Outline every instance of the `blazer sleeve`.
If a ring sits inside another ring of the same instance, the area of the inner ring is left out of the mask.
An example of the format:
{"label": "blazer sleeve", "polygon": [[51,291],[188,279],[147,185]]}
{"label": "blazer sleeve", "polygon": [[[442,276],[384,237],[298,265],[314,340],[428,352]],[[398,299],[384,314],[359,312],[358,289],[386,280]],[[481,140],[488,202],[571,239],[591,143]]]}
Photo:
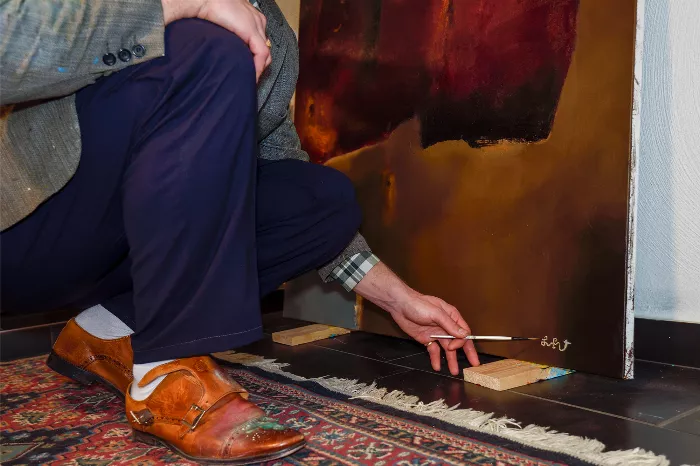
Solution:
{"label": "blazer sleeve", "polygon": [[[302,150],[298,134],[294,125],[288,112],[284,121],[272,132],[264,139],[260,143],[260,149],[261,157],[268,159],[278,160],[287,159],[295,159],[309,161],[309,157],[307,153]],[[329,282],[333,280],[332,271],[346,260],[359,253],[366,252],[372,252],[364,237],[358,232],[352,240],[340,254],[332,260],[318,269],[318,273],[324,282]]]}
{"label": "blazer sleeve", "polygon": [[[164,55],[164,24],[161,0],[0,0],[0,100],[3,105],[67,96],[92,83],[100,76],[146,60]],[[126,63],[118,58],[112,66],[104,63],[103,57],[110,53],[117,57],[120,49],[136,51]]]}

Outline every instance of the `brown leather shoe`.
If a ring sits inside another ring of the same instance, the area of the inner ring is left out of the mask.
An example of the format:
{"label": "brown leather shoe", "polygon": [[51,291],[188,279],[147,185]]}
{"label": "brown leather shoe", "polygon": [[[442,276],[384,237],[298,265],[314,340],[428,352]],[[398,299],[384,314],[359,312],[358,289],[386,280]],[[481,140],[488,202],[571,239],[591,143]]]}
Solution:
{"label": "brown leather shoe", "polygon": [[210,357],[202,356],[177,360],[159,366],[148,372],[138,385],[142,387],[161,376],[166,376],[147,399],[139,402],[126,395],[126,413],[133,430],[135,440],[151,444],[162,444],[190,460],[201,463],[251,464],[279,459],[303,448],[305,444],[304,436],[297,431],[284,427],[265,415],[264,411],[244,398],[239,385],[229,380],[227,375]]}
{"label": "brown leather shoe", "polygon": [[80,327],[72,318],[62,330],[53,347],[46,364],[56,372],[82,384],[91,385],[96,382],[102,384],[123,398],[126,390],[133,379],[133,354],[130,337],[124,337],[117,339],[104,340],[92,335]]}

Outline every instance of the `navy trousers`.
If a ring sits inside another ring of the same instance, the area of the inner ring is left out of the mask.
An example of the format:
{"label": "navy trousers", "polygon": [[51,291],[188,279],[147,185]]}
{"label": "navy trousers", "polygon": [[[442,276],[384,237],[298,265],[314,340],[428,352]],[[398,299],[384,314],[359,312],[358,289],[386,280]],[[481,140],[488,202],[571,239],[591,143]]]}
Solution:
{"label": "navy trousers", "polygon": [[135,330],[132,340],[135,362],[141,363],[222,351],[252,342],[262,336],[259,298],[289,279],[326,264],[344,249],[359,228],[360,214],[351,182],[341,173],[330,168],[295,160],[269,161],[258,160],[256,85],[251,52],[238,37],[203,20],[182,20],[166,28],[166,56],[115,73],[80,91],[76,99],[83,147],[80,164],[72,180],[30,216],[1,234],[2,262],[2,311],[11,313],[37,312],[70,307],[84,308],[100,303]]}

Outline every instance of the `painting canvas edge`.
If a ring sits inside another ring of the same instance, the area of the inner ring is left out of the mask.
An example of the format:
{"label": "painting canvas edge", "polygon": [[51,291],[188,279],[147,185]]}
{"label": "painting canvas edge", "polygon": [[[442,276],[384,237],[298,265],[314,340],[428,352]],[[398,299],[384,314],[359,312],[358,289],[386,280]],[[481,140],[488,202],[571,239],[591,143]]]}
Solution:
{"label": "painting canvas edge", "polygon": [[630,159],[629,179],[628,216],[627,266],[625,322],[625,337],[624,342],[625,350],[623,364],[623,379],[634,379],[634,322],[635,314],[634,310],[636,267],[636,246],[637,232],[636,225],[638,197],[637,193],[639,173],[638,162],[639,155],[642,72],[644,30],[645,0],[636,0],[635,56],[634,62],[632,106],[631,124]]}

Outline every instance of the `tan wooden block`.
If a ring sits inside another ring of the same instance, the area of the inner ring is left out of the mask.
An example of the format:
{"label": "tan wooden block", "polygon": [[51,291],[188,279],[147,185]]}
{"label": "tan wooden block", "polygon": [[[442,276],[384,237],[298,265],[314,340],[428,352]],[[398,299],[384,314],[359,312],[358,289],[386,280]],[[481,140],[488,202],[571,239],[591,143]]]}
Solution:
{"label": "tan wooden block", "polygon": [[307,326],[273,333],[272,338],[274,342],[284,344],[290,346],[294,346],[320,340],[329,338],[334,336],[348,334],[350,330],[338,327],[319,324],[316,324]]}
{"label": "tan wooden block", "polygon": [[551,367],[544,365],[510,359],[506,359],[476,367],[472,367],[464,369],[463,373],[465,381],[486,387],[494,390],[501,391],[506,390],[540,381],[562,376],[574,372],[571,370]]}
{"label": "tan wooden block", "polygon": [[233,363],[244,364],[259,362],[264,361],[264,357],[257,355],[253,355],[246,353],[239,353],[235,351],[226,351],[224,352],[211,353],[213,357]]}

